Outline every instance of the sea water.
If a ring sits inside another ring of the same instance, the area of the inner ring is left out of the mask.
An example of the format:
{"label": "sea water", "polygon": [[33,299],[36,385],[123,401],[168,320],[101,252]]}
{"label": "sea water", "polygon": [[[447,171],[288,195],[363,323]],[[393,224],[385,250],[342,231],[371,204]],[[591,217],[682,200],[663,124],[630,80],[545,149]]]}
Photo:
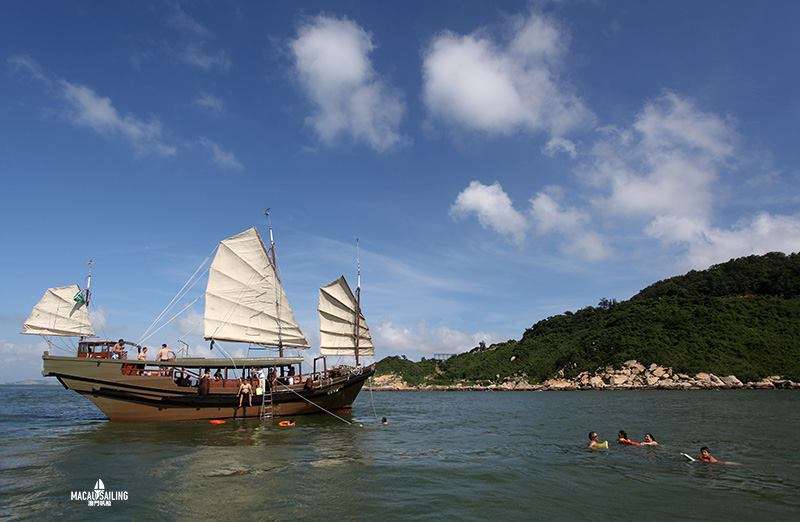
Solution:
{"label": "sea water", "polygon": [[[87,400],[58,386],[0,386],[0,516],[24,519],[188,519],[229,518],[365,520],[425,519],[480,520],[583,519],[587,520],[748,519],[797,520],[800,516],[800,391],[618,391],[560,392],[361,392],[349,424],[326,415],[298,417],[295,428],[284,429],[256,420],[232,421],[216,426],[205,422],[110,424]],[[634,439],[650,431],[661,444],[657,447],[622,447],[613,443],[615,433],[622,428]],[[681,453],[694,455],[706,444],[719,459],[734,461],[736,465],[691,464]],[[591,452],[585,448],[590,429],[613,442],[608,451]],[[375,416],[389,418],[384,427]]]}

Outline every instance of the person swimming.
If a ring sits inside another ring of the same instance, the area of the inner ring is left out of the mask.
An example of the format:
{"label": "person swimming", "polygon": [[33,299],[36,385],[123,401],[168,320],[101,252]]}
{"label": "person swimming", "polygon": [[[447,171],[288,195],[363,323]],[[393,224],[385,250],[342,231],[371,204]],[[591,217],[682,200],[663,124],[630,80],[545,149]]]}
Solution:
{"label": "person swimming", "polygon": [[617,441],[619,445],[640,446],[641,442],[628,438],[626,431],[620,429]]}
{"label": "person swimming", "polygon": [[589,440],[588,447],[590,449],[608,449],[608,441],[600,441],[599,437],[597,432],[591,431],[588,436]]}
{"label": "person swimming", "polygon": [[651,433],[646,433],[643,438],[641,445],[656,446],[660,444],[656,441]]}
{"label": "person swimming", "polygon": [[388,419],[386,417],[382,417],[381,420],[381,424],[384,425],[388,425]]}
{"label": "person swimming", "polygon": [[708,463],[723,463],[711,454],[709,449],[707,446],[703,446],[700,450],[697,460]]}

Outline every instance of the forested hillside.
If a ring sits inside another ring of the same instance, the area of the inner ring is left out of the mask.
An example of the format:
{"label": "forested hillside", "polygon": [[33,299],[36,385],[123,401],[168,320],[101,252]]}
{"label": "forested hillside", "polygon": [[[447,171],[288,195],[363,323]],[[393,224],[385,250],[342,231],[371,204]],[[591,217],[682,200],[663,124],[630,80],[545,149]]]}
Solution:
{"label": "forested hillside", "polygon": [[526,330],[520,339],[485,347],[478,347],[442,362],[427,360],[415,363],[399,357],[390,357],[378,362],[378,374],[396,373],[410,384],[425,382],[445,384],[457,381],[486,382],[525,376],[530,382],[540,382],[563,372],[565,377],[634,359],[646,364],[655,363],[686,373],[709,372],[721,375],[734,374],[743,379],[753,380],[770,375],[781,375],[794,380],[800,379],[800,254],[771,253],[761,256],[749,256],[658,282],[644,289],[629,300],[620,302],[604,299],[599,304],[545,319]]}

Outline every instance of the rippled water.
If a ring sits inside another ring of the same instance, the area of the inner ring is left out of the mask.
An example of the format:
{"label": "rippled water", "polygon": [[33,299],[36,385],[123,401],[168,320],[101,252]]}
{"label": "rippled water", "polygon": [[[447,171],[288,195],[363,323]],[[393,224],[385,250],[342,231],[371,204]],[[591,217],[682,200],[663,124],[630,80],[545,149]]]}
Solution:
{"label": "rippled water", "polygon": [[[377,414],[389,417],[390,425],[382,426],[373,418],[369,392],[362,392],[355,406],[352,427],[330,417],[297,417],[297,427],[287,430],[246,420],[215,427],[205,422],[126,424],[107,423],[89,402],[59,387],[0,386],[0,515],[23,518],[60,516],[68,519],[154,517],[174,519],[242,516],[279,519],[290,517],[354,519],[603,519],[748,518],[797,519],[800,514],[800,452],[800,393],[793,391],[650,391],[515,393],[467,392],[374,393]],[[650,430],[663,444],[657,448],[612,447],[608,452],[588,452],[584,447],[587,430],[595,430],[608,439],[621,428],[634,437]],[[109,490],[127,490],[130,499],[104,508],[88,508],[85,502],[68,500],[71,490],[91,490],[99,477]],[[714,466],[688,463],[679,453],[695,454],[701,445],[709,445],[717,456],[740,465]]]}

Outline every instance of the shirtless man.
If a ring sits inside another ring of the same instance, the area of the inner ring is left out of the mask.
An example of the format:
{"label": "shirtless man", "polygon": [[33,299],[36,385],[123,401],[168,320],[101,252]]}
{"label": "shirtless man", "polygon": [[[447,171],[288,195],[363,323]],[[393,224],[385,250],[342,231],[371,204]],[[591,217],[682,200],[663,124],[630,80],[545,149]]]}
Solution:
{"label": "shirtless man", "polygon": [[607,443],[600,441],[597,432],[591,431],[589,434],[589,438],[588,449],[603,449],[607,448]]}
{"label": "shirtless man", "polygon": [[[244,400],[247,399],[247,405],[252,407],[252,402],[251,398],[252,390],[252,386],[249,381],[242,377],[240,379],[240,385],[237,394],[239,398],[238,406],[234,413],[234,417],[239,408],[242,408]],[[243,411],[246,417],[246,405]]]}
{"label": "shirtless man", "polygon": [[620,430],[618,436],[618,441],[617,439],[618,444],[623,445],[636,446],[640,446],[641,444],[640,442],[632,439],[629,439],[626,432],[624,430]]}
{"label": "shirtless man", "polygon": [[155,360],[161,362],[168,361],[174,359],[175,355],[167,346],[167,344],[162,344],[161,349],[157,352]]}
{"label": "shirtless man", "polygon": [[698,456],[698,460],[703,462],[710,463],[722,463],[712,455],[708,447],[705,446],[700,449],[700,452]]}
{"label": "shirtless man", "polygon": [[112,358],[117,359],[121,359],[123,355],[124,351],[124,340],[119,338],[118,342],[113,345],[111,349]]}
{"label": "shirtless man", "polygon": [[657,446],[658,442],[654,440],[654,439],[651,433],[646,433],[644,436],[643,440],[640,445]]}

